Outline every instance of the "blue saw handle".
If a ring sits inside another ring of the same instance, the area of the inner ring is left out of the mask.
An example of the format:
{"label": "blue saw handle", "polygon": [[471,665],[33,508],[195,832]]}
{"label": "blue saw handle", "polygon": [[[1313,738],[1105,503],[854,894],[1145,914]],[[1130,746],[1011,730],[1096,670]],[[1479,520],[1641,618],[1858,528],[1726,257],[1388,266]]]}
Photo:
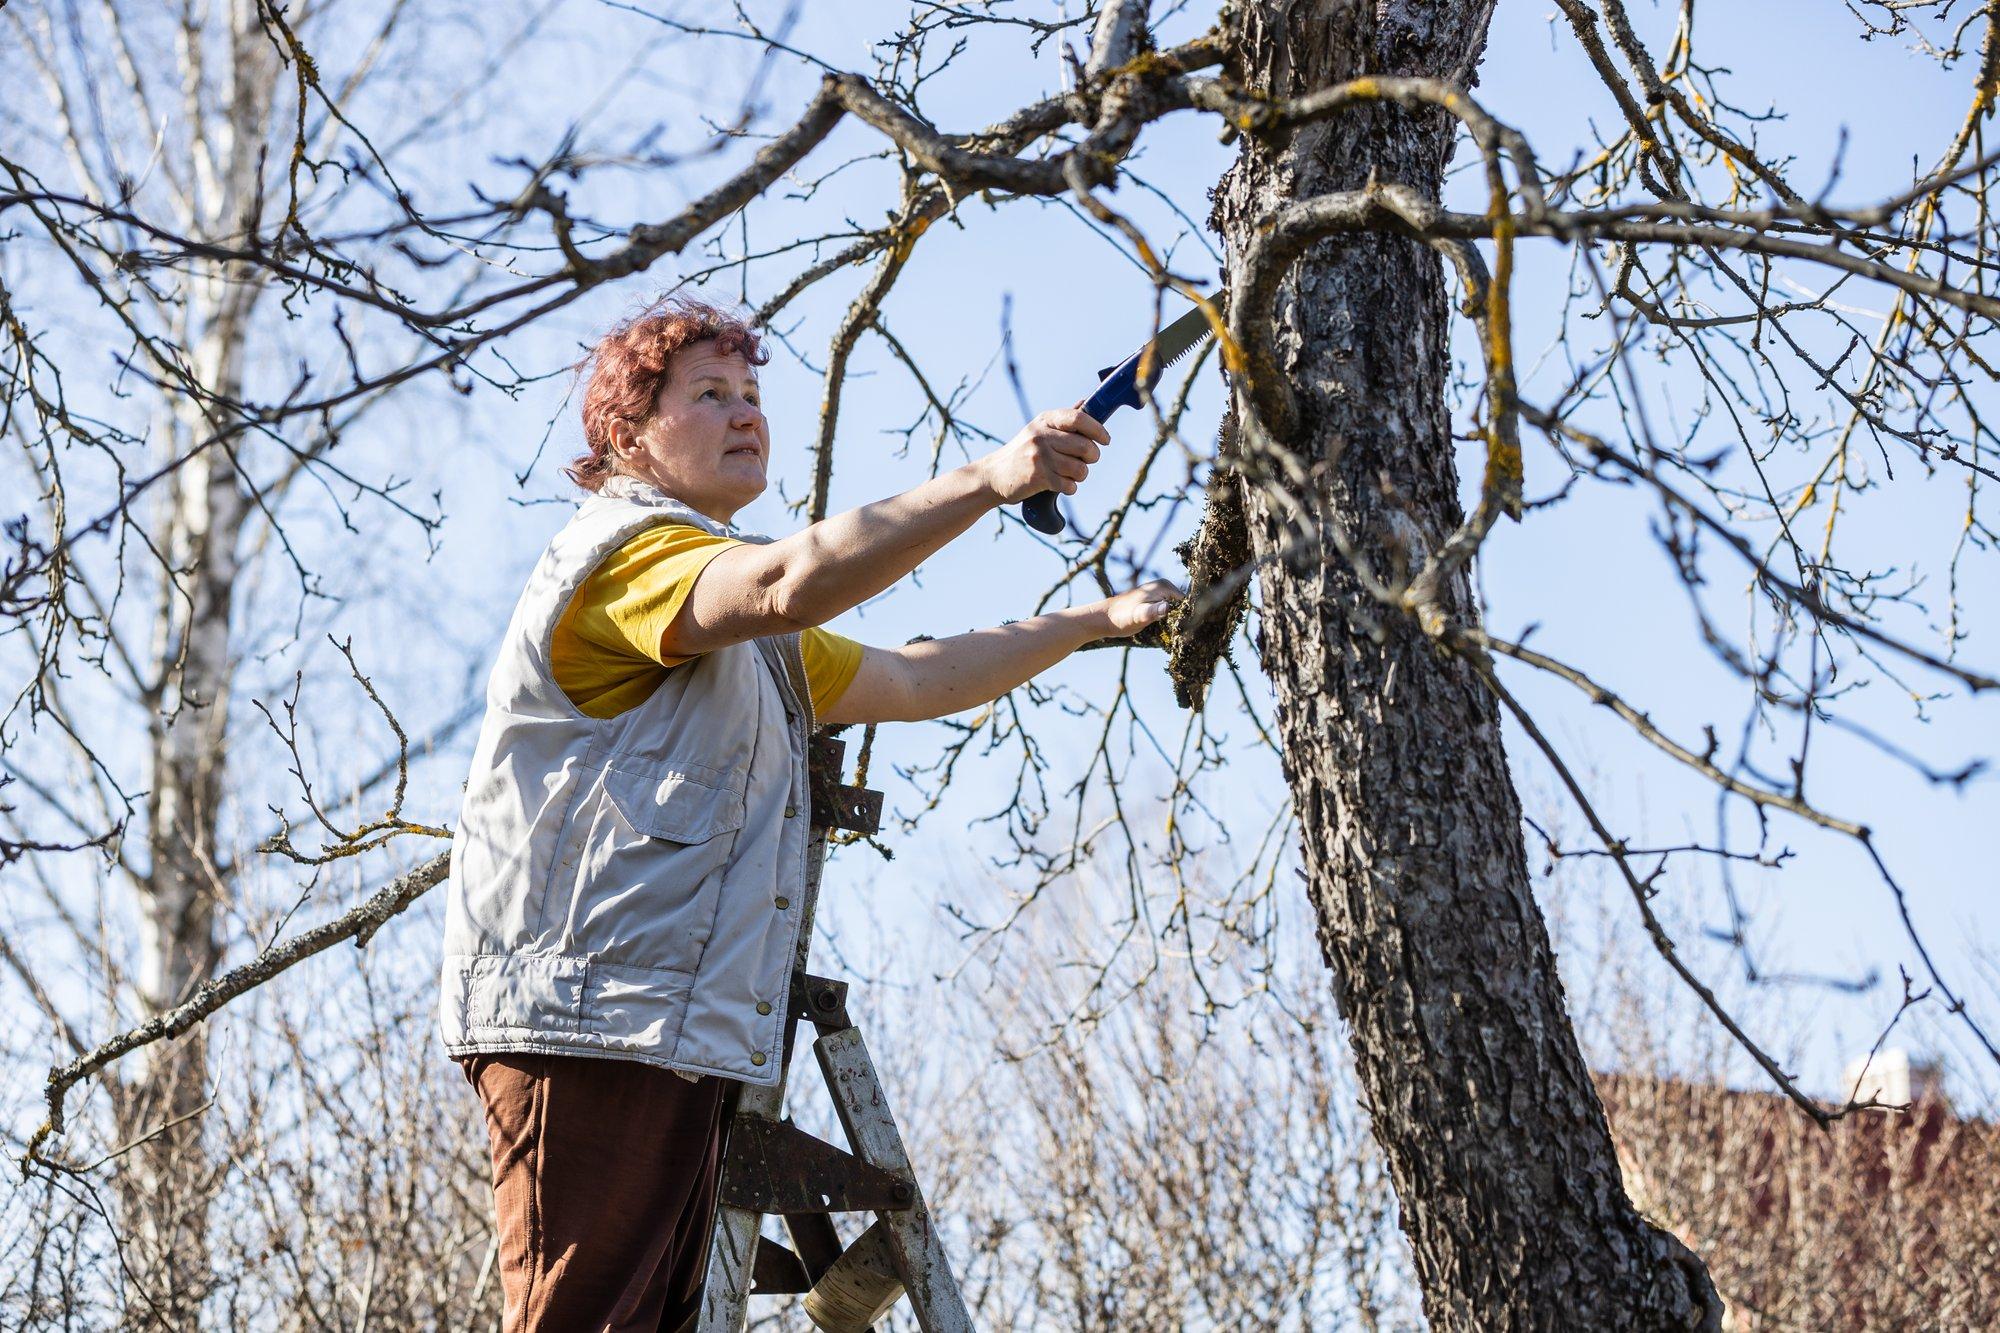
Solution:
{"label": "blue saw handle", "polygon": [[[1141,354],[1136,354],[1125,362],[1100,374],[1100,385],[1082,405],[1081,410],[1100,423],[1105,422],[1112,413],[1123,407],[1138,408],[1143,404],[1136,385]],[[1065,522],[1058,509],[1058,494],[1053,491],[1043,491],[1023,501],[1023,519],[1034,529],[1048,535],[1058,535],[1064,530]]]}

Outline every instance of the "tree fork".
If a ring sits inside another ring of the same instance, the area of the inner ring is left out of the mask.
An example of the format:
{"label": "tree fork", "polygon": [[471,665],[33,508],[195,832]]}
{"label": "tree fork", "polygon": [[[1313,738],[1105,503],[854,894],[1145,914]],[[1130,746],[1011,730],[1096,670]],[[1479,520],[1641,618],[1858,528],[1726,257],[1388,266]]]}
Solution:
{"label": "tree fork", "polygon": [[[1605,1117],[1570,1023],[1550,941],[1532,893],[1496,701],[1471,663],[1435,645],[1412,618],[1382,607],[1322,529],[1299,536],[1296,506],[1334,518],[1377,569],[1423,558],[1462,522],[1446,399],[1451,315],[1440,258],[1417,239],[1365,234],[1314,246],[1293,272],[1273,310],[1281,369],[1298,396],[1297,435],[1276,443],[1296,452],[1314,494],[1274,495],[1275,478],[1245,485],[1250,554],[1258,562],[1264,620],[1258,649],[1276,692],[1285,770],[1300,821],[1309,893],[1376,1135],[1386,1152],[1430,1321],[1439,1330],[1720,1328],[1721,1304],[1699,1259],[1639,1215],[1624,1190]],[[1291,98],[1360,74],[1413,74],[1465,81],[1483,46],[1491,3],[1461,0],[1413,9],[1336,0],[1260,0],[1237,10],[1227,70],[1254,93]],[[1215,189],[1212,223],[1227,242],[1232,290],[1263,218],[1294,200],[1391,180],[1435,200],[1452,150],[1452,127],[1442,111],[1373,105],[1272,144],[1247,135],[1242,155]],[[1462,570],[1437,591],[1447,615],[1474,624],[1478,609]]]}

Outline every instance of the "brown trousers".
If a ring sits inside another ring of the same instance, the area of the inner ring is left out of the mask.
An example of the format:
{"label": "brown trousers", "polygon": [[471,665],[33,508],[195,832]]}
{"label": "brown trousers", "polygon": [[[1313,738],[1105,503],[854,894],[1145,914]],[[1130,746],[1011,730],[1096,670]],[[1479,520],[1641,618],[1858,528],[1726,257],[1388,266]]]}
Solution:
{"label": "brown trousers", "polygon": [[571,1056],[502,1054],[466,1057],[459,1060],[484,1105],[490,1143],[505,1333],[677,1333],[697,1320],[714,1216],[723,1135],[737,1082],[707,1075],[694,1083],[670,1071],[631,1061]]}

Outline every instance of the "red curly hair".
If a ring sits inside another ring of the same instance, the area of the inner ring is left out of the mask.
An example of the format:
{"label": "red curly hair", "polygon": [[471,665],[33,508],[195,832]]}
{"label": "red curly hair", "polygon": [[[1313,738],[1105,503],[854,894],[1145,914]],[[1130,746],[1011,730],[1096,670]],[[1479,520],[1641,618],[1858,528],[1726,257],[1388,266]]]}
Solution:
{"label": "red curly hair", "polygon": [[674,353],[693,343],[712,339],[723,353],[741,354],[752,366],[761,366],[770,360],[759,335],[746,320],[712,304],[682,295],[671,295],[655,301],[605,334],[576,368],[587,377],[581,411],[586,449],[564,471],[579,487],[596,492],[615,470],[611,437],[611,423],[622,420],[637,429],[653,414]]}

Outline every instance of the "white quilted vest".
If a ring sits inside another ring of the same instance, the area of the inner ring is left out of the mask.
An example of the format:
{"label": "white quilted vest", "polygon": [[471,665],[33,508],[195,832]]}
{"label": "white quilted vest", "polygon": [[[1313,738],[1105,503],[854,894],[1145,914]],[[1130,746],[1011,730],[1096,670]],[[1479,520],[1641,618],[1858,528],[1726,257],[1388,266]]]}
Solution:
{"label": "white quilted vest", "polygon": [[569,599],[604,558],[645,527],[677,522],[738,536],[644,483],[616,476],[557,533],[529,579],[500,646],[452,852],[442,970],[441,1029],[449,1053],[540,1052],[619,1058],[768,1085],[777,1079],[790,968],[800,924],[809,818],[805,749],[813,718],[797,634],[774,636],[707,653],[671,671],[647,701],[611,720],[584,716],[555,684],[548,661],[552,634]]}

